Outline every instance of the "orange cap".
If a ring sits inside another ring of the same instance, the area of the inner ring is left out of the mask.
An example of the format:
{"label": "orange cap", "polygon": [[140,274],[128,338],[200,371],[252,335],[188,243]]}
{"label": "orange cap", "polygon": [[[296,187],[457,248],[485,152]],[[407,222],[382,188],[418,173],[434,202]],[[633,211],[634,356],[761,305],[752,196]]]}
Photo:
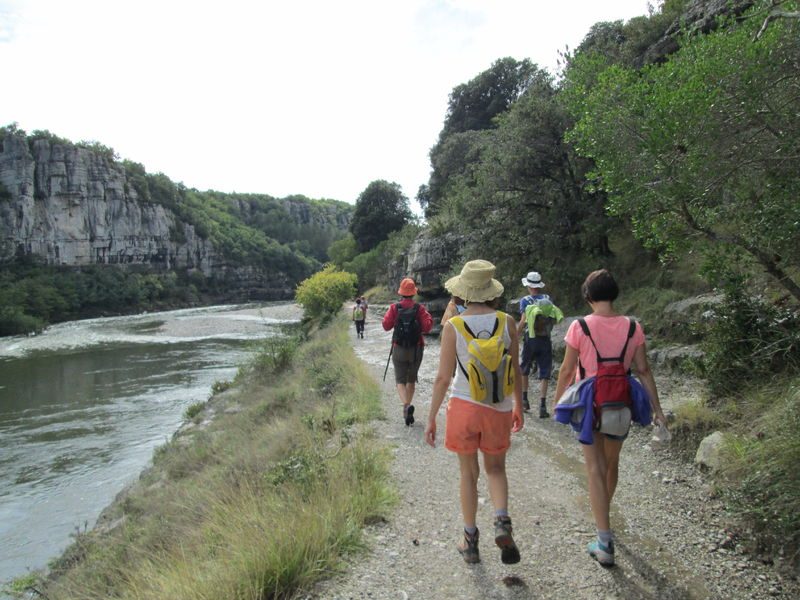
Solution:
{"label": "orange cap", "polygon": [[413,296],[417,294],[417,289],[414,280],[411,278],[404,278],[401,282],[397,293],[402,296]]}

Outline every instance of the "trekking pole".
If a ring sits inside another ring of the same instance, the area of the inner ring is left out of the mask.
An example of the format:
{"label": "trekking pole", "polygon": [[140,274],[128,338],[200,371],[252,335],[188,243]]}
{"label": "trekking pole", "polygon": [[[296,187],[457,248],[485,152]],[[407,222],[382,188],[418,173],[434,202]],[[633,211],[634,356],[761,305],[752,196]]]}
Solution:
{"label": "trekking pole", "polygon": [[394,344],[392,344],[390,348],[389,357],[388,355],[386,367],[384,372],[383,379],[384,383],[388,371],[388,367],[390,362],[393,350]]}

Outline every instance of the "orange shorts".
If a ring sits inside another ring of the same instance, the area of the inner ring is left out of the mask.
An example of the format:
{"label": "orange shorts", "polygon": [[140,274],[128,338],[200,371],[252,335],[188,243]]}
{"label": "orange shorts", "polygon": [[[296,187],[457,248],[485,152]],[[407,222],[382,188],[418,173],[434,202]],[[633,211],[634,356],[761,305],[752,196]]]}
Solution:
{"label": "orange shorts", "polygon": [[449,450],[461,454],[470,454],[475,452],[479,449],[486,454],[500,454],[508,450],[510,444],[512,421],[512,411],[502,412],[458,398],[454,397],[449,400],[446,413],[445,447]]}

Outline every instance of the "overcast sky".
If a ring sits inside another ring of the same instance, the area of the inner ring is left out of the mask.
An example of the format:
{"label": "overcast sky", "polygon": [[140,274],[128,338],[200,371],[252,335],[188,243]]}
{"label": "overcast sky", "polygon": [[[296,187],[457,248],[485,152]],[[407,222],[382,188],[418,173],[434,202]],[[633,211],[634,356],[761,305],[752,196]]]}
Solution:
{"label": "overcast sky", "polygon": [[0,66],[4,90],[0,96],[0,125],[16,122],[25,130],[45,129],[74,141],[95,140],[114,148],[120,156],[143,163],[149,173],[160,171],[192,188],[285,195],[296,193],[353,202],[372,179],[397,181],[411,200],[429,175],[428,153],[442,126],[450,90],[480,73],[501,57],[528,58],[553,72],[560,49],[577,46],[594,22],[629,18],[647,13],[647,0],[395,0],[250,0],[0,0]]}

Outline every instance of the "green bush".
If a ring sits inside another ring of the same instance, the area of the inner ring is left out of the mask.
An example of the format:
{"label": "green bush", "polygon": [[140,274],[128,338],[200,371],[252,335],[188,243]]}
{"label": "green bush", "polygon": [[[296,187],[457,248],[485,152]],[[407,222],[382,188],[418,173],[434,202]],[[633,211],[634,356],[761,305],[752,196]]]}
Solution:
{"label": "green bush", "polygon": [[184,415],[187,420],[192,420],[200,414],[203,410],[205,406],[206,402],[195,402],[187,407],[185,411]]}
{"label": "green bush", "polygon": [[767,381],[780,372],[796,373],[800,367],[800,315],[794,310],[776,306],[762,297],[749,295],[748,289],[740,279],[728,281],[724,293],[724,299],[714,310],[714,317],[707,327],[702,345],[705,352],[704,368],[712,395],[719,396],[736,392],[742,383]]}
{"label": "green bush", "polygon": [[276,337],[268,337],[262,342],[256,354],[251,363],[251,368],[259,377],[268,377],[282,372],[291,366],[297,351],[299,344],[298,338],[294,337]]}
{"label": "green bush", "polygon": [[306,317],[326,321],[340,310],[344,302],[354,296],[356,292],[357,277],[353,274],[337,270],[334,265],[328,265],[322,270],[300,283],[296,291],[296,301],[303,306]]}

